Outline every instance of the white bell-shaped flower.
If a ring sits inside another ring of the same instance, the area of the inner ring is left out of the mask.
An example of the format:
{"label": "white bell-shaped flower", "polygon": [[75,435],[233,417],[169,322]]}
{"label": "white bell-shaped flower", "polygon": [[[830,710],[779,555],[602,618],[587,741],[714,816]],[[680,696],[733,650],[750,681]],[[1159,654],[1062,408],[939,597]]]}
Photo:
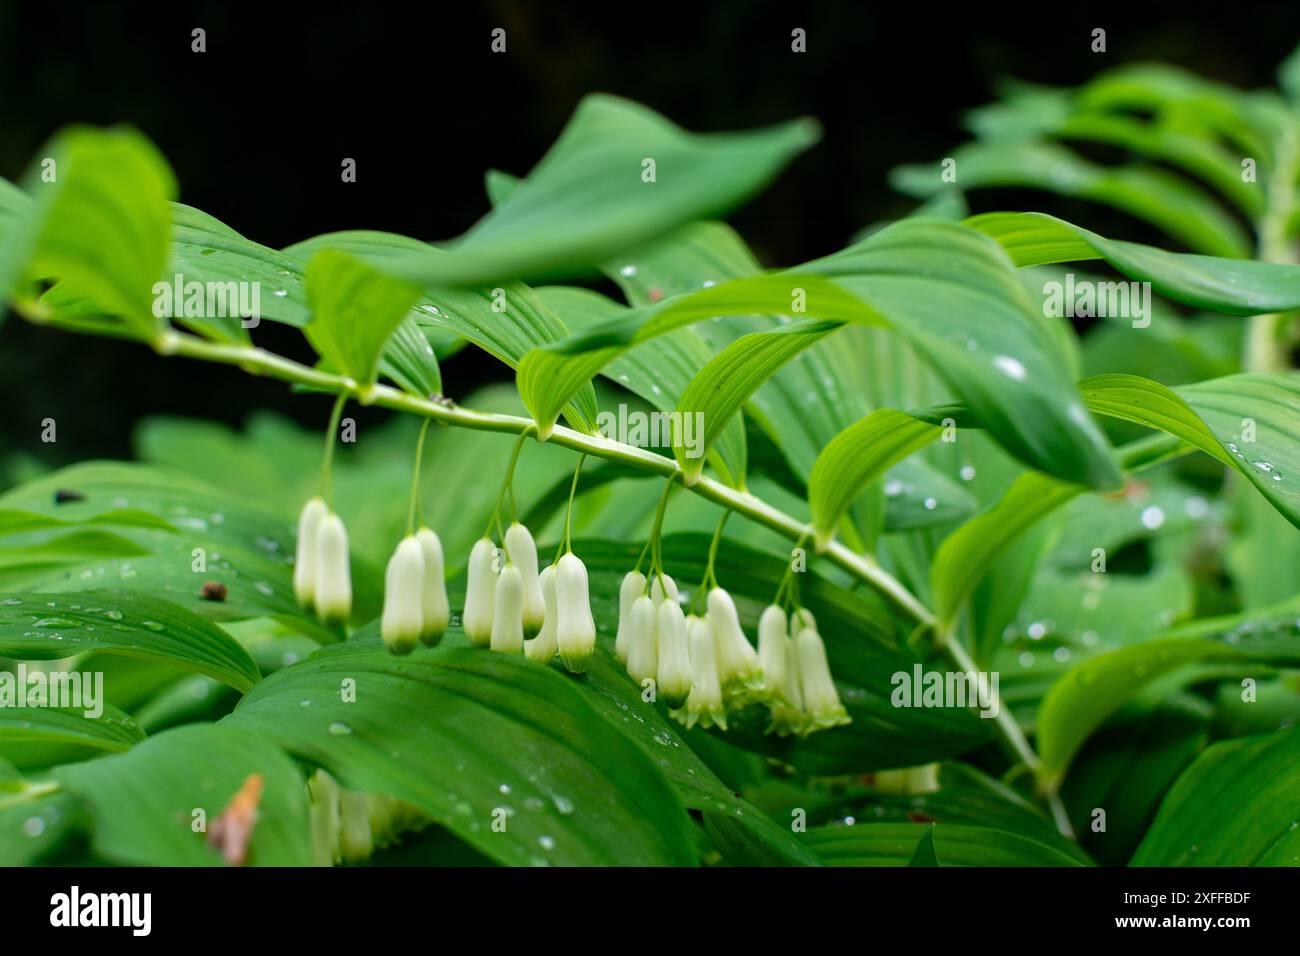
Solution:
{"label": "white bell-shaped flower", "polygon": [[585,673],[595,646],[596,630],[590,606],[587,569],[576,555],[569,553],[561,557],[556,570],[557,638],[560,655],[566,669],[574,673]]}
{"label": "white bell-shaped flower", "polygon": [[706,619],[692,615],[686,619],[692,678],[692,687],[688,697],[684,718],[680,711],[675,714],[690,728],[698,724],[705,728],[716,725],[725,731],[727,724],[716,660],[716,641],[712,624]]}
{"label": "white bell-shaped flower", "polygon": [[798,632],[805,628],[810,628],[816,632],[818,629],[815,619],[811,611],[806,608],[800,607],[791,613],[789,634],[792,639],[797,636]]}
{"label": "white bell-shaped flower", "polygon": [[474,544],[468,561],[465,606],[462,620],[464,632],[474,646],[485,647],[490,645],[491,639],[496,587],[498,576],[496,547],[489,538],[481,538]]}
{"label": "white bell-shaped flower", "polygon": [[783,737],[804,732],[806,720],[803,710],[803,702],[798,663],[794,638],[788,636],[783,638],[786,669],[781,693],[775,695],[769,700],[770,720],[765,732],[770,733],[774,732]]}
{"label": "white bell-shaped flower", "polygon": [[539,586],[542,592],[545,610],[543,624],[536,637],[525,641],[525,653],[528,658],[543,664],[549,664],[558,652],[558,630],[555,580],[556,568],[552,564],[540,572],[539,579]]}
{"label": "white bell-shaped flower", "polygon": [[650,596],[656,607],[667,597],[676,603],[680,600],[678,587],[672,577],[665,574],[653,574],[651,581]]}
{"label": "white bell-shaped flower", "polygon": [[383,611],[381,619],[381,633],[384,644],[391,653],[402,655],[410,653],[419,641],[423,625],[422,590],[425,569],[421,545],[414,535],[402,539],[389,561],[386,569]]}
{"label": "white bell-shaped flower", "polygon": [[787,668],[787,649],[789,642],[787,632],[787,621],[784,611],[776,605],[770,605],[763,611],[758,624],[758,651],[759,665],[763,673],[765,694],[770,700],[785,694]]}
{"label": "white bell-shaped flower", "polygon": [[762,687],[763,677],[757,653],[742,630],[734,602],[728,592],[718,586],[709,591],[707,599],[708,619],[712,624],[717,640],[717,671],[725,694],[739,702],[749,698],[753,691]]}
{"label": "white bell-shaped flower", "polygon": [[850,719],[840,700],[831,675],[822,638],[814,628],[805,627],[797,633],[795,644],[806,723],[804,733],[849,723]]}
{"label": "white bell-shaped flower", "polygon": [[526,635],[534,635],[542,628],[545,611],[544,599],[539,583],[537,550],[533,536],[523,524],[514,521],[507,529],[504,536],[504,545],[508,560],[519,569],[523,584],[523,627]]}
{"label": "white bell-shaped flower", "polygon": [[322,498],[318,496],[310,499],[304,506],[299,518],[293,579],[295,597],[300,605],[310,610],[314,607],[319,569],[319,531],[321,523],[328,513],[328,507]]}
{"label": "white bell-shaped flower", "polygon": [[650,597],[643,595],[635,600],[630,611],[628,630],[628,651],[627,672],[639,686],[644,687],[647,679],[658,680],[657,608]]}
{"label": "white bell-shaped flower", "polygon": [[900,794],[915,795],[935,792],[940,789],[939,776],[940,766],[938,762],[906,768],[878,771],[869,776],[871,785],[877,792],[888,794]]}
{"label": "white bell-shaped flower", "polygon": [[685,617],[679,604],[671,599],[659,604],[656,613],[657,641],[657,693],[670,709],[678,709],[686,703],[692,687],[692,673]]}
{"label": "white bell-shaped flower", "polygon": [[524,587],[522,574],[517,566],[509,564],[501,572],[496,582],[490,644],[491,650],[508,653],[520,653],[525,645],[522,621]]}
{"label": "white bell-shaped flower", "polygon": [[645,593],[646,579],[640,572],[633,570],[624,576],[620,588],[618,629],[616,635],[615,651],[620,664],[626,665],[628,660],[629,626],[632,604]]}
{"label": "white bell-shaped flower", "polygon": [[319,527],[317,547],[318,557],[315,604],[318,617],[328,625],[344,624],[351,615],[352,597],[347,533],[341,518],[336,514],[330,513],[323,518]]}
{"label": "white bell-shaped flower", "polygon": [[417,531],[416,538],[419,543],[423,560],[423,577],[421,589],[422,607],[422,624],[419,639],[428,646],[434,646],[439,643],[448,625],[450,613],[445,581],[445,573],[443,551],[439,536],[427,527]]}

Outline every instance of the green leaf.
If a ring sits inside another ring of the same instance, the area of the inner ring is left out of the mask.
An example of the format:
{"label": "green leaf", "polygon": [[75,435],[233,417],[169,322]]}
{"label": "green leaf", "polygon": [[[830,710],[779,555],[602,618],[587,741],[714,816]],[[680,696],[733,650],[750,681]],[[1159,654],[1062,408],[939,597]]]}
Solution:
{"label": "green leaf", "polygon": [[[412,803],[487,855],[506,863],[600,864],[692,864],[689,821],[677,797],[649,757],[599,717],[568,677],[523,658],[468,648],[442,647],[398,660],[381,648],[350,644],[328,648],[266,679],[225,722],[281,744],[298,758],[324,767],[346,787],[387,794]],[[339,688],[346,677],[356,680],[357,704],[342,701]],[[501,808],[508,822],[504,832],[493,831],[494,812]]]}
{"label": "green leaf", "polygon": [[99,650],[145,660],[168,662],[222,681],[244,692],[261,678],[257,667],[244,649],[216,625],[179,606],[141,592],[110,589],[64,594],[31,594],[7,595],[0,602],[0,655],[30,660],[51,660],[69,657],[81,652]]}
{"label": "green leaf", "polygon": [[0,535],[4,535],[37,531],[83,527],[87,525],[103,525],[153,529],[175,532],[176,528],[164,519],[148,512],[137,509],[116,509],[77,520],[69,520],[19,509],[0,509]]}
{"label": "green leaf", "polygon": [[[128,463],[90,462],[70,467],[10,490],[0,497],[0,508],[16,508],[73,521],[121,509],[149,512],[172,526],[173,530],[120,528],[120,535],[131,540],[68,541],[89,531],[74,532],[43,546],[31,541],[15,552],[40,560],[39,566],[24,574],[8,573],[0,560],[0,590],[77,591],[115,585],[143,589],[206,617],[224,620],[270,615],[328,643],[338,638],[297,605],[292,588],[292,517],[274,518],[243,504],[247,488],[258,486],[253,470],[226,492],[176,471]],[[378,615],[380,607],[379,571],[353,554],[354,611],[361,620]],[[202,585],[209,580],[226,585],[229,594],[224,602],[203,599]],[[74,491],[85,499],[55,503],[59,490]],[[196,570],[196,548],[202,548],[206,566]],[[93,549],[78,547],[59,553],[69,544],[94,545]],[[406,464],[401,481],[404,490],[410,480]]]}
{"label": "green leaf", "polygon": [[[86,708],[40,707],[19,707],[7,704],[0,709],[0,742],[70,744],[112,751],[124,751],[145,738],[144,733],[135,719],[98,699],[102,714],[88,717]],[[88,681],[90,674],[77,675]],[[6,682],[0,678],[0,687]]]}
{"label": "green leaf", "polygon": [[826,335],[839,329],[841,323],[813,320],[741,337],[712,358],[691,381],[678,400],[677,411],[682,417],[693,416],[704,424],[701,447],[688,446],[684,434],[674,435],[673,453],[682,469],[685,483],[692,484],[702,472],[704,461],[702,452],[710,448],[752,394],[781,367]]}
{"label": "green leaf", "polygon": [[[1155,226],[1196,252],[1227,257],[1248,257],[1251,245],[1239,225],[1214,198],[1195,185],[1159,168],[1137,165],[1109,167],[1092,164],[1058,145],[1040,142],[984,143],[968,143],[953,152],[958,179],[964,190],[990,186],[1041,189],[1072,198],[1088,200],[1115,208]],[[923,197],[945,189],[937,163],[895,169],[890,183],[909,195]]]}
{"label": "green leaf", "polygon": [[1249,315],[1300,309],[1300,266],[1169,252],[1141,244],[1106,239],[1090,231],[1051,216],[1037,213],[992,213],[968,219],[965,224],[991,236],[1001,244],[1018,266],[1097,259],[1103,259],[1129,279],[1151,282],[1154,291],[1177,302],[1232,315]]}
{"label": "green leaf", "polygon": [[1291,523],[1300,528],[1300,372],[1272,374],[1240,374],[1172,390],[1151,380],[1129,375],[1099,375],[1079,383],[1088,407],[1096,413],[1128,420],[1171,434],[1239,471]]}
{"label": "green leaf", "polygon": [[953,531],[942,543],[932,565],[931,580],[936,612],[942,626],[950,626],[978,581],[1007,546],[1026,530],[1060,505],[1087,489],[1082,485],[1063,482],[1035,472],[1020,475],[1001,499]]}
{"label": "green leaf", "polygon": [[1176,782],[1161,805],[1154,822],[1130,862],[1134,866],[1294,866],[1300,864],[1300,831],[1295,824],[1295,794],[1300,788],[1300,728],[1290,728],[1265,735],[1217,743],[1208,748]]}
{"label": "green leaf", "polygon": [[[633,392],[662,412],[669,413],[675,410],[675,399],[682,394],[698,370],[709,362],[711,351],[693,329],[684,328],[647,342],[613,360],[602,372],[606,377]],[[580,288],[556,286],[539,289],[537,294],[549,308],[564,319],[566,325],[578,332],[625,312],[626,308],[593,291]],[[725,482],[732,487],[743,487],[747,464],[747,447],[743,418],[738,415],[723,427],[722,432],[706,451],[706,456]],[[599,419],[619,421],[619,416],[608,410],[598,415]]]}
{"label": "green leaf", "polygon": [[122,754],[54,769],[54,779],[88,806],[94,821],[94,850],[118,864],[154,866],[198,866],[222,864],[220,853],[207,845],[207,834],[193,831],[194,810],[204,810],[208,830],[253,773],[262,777],[262,793],[248,851],[249,866],[304,866],[313,865],[305,784],[298,770],[285,753],[266,740],[227,725],[195,724],[164,731]]}
{"label": "green leaf", "polygon": [[364,387],[373,383],[377,374],[380,357],[389,338],[419,298],[419,289],[411,284],[393,279],[346,253],[325,249],[309,261],[306,272],[306,291],[313,318],[305,330],[317,352],[331,369],[354,380]]}
{"label": "green leaf", "polygon": [[933,826],[924,832],[907,864],[910,867],[936,867],[940,865],[934,846],[933,837]]}
{"label": "green leaf", "polygon": [[928,831],[932,833],[934,853],[943,866],[1081,866],[1080,862],[1060,851],[1021,835],[991,828],[954,824],[884,823],[859,823],[854,825],[812,828],[806,835],[805,842],[830,866],[907,866],[922,835]]}
{"label": "green leaf", "polygon": [[[41,154],[53,162],[29,173],[26,189],[34,199],[23,221],[10,229],[0,261],[0,279],[5,279],[6,262],[19,261],[28,280],[55,280],[101,314],[115,317],[129,334],[150,339],[161,326],[153,311],[153,287],[161,279],[168,256],[170,213],[167,205],[177,188],[165,160],[142,134],[125,126],[103,130],[75,126],[57,135]],[[28,310],[43,320],[58,317],[37,303]]]}
{"label": "green leaf", "polygon": [[[1291,632],[1273,633],[1254,628],[1246,633],[1231,632],[1221,639],[1188,632],[1177,632],[1094,656],[1073,667],[1053,685],[1041,704],[1037,722],[1038,751],[1043,763],[1039,770],[1040,787],[1049,791],[1057,789],[1073,757],[1088,736],[1108,718],[1157,679],[1193,664],[1259,665],[1273,663],[1294,666],[1300,661],[1300,640],[1296,639],[1294,618],[1287,623]],[[1197,629],[1205,630],[1206,622],[1196,624]]]}
{"label": "green leaf", "polygon": [[829,543],[851,503],[861,490],[893,465],[924,446],[937,437],[941,429],[929,423],[892,409],[880,409],[841,432],[824,448],[814,464],[808,486],[808,498],[812,513],[817,545],[821,547]]}
{"label": "green leaf", "polygon": [[521,396],[545,435],[564,400],[622,352],[653,337],[714,315],[787,313],[801,292],[807,316],[893,327],[921,353],[1009,451],[1037,468],[1095,486],[1114,487],[1121,480],[1109,448],[1070,384],[1058,346],[1033,313],[1022,286],[999,248],[962,226],[932,221],[904,220],[843,252],[785,273],[736,280],[640,309],[563,342],[532,351],[520,365],[517,378]]}
{"label": "green leaf", "polygon": [[[546,306],[533,290],[519,282],[503,282],[499,287],[470,289],[443,286],[430,290],[413,312],[422,328],[445,335],[452,334],[469,341],[515,369],[526,353],[534,347],[566,338],[569,329]],[[394,234],[368,231],[349,231],[318,236],[290,247],[285,252],[306,259],[324,250],[339,250],[361,257],[386,274],[394,274],[393,264],[421,256],[441,256],[444,252],[412,238]],[[596,406],[594,392],[589,385],[575,390],[560,405],[573,399],[563,411],[572,426],[587,433],[595,432]]]}
{"label": "green leaf", "polygon": [[721,134],[689,134],[643,106],[600,93],[585,98],[557,142],[529,175],[496,207],[444,254],[419,253],[386,263],[397,275],[425,285],[481,285],[507,279],[553,277],[602,262],[622,251],[643,244],[679,225],[726,211],[758,190],[788,162],[818,139],[817,127],[811,120],[800,120],[753,132]]}

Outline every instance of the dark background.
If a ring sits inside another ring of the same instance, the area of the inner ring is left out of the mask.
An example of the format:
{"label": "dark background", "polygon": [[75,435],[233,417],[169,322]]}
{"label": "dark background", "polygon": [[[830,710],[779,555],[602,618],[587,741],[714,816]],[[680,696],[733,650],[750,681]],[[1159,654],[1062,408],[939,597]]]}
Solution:
{"label": "dark background", "polygon": [[[370,227],[439,241],[459,234],[487,210],[481,175],[490,166],[524,174],[554,139],[579,99],[590,91],[610,91],[642,101],[691,130],[746,128],[809,113],[824,123],[824,140],[732,220],[769,265],[790,264],[836,250],[862,225],[903,214],[912,203],[889,192],[884,175],[897,163],[937,159],[959,140],[961,111],[987,101],[999,76],[1068,86],[1120,62],[1161,59],[1243,87],[1272,85],[1275,66],[1300,40],[1300,3],[1219,5],[1202,12],[1184,3],[1089,5],[1086,11],[1049,12],[1047,6],[945,10],[942,4],[765,4],[754,2],[584,4],[501,2],[456,5],[360,3],[281,9],[272,4],[59,4],[0,1],[0,175],[16,180],[50,135],[67,122],[134,123],[159,145],[177,173],[182,198],[259,242],[278,247],[330,230]],[[222,367],[158,358],[142,347],[36,329],[10,317],[0,328],[0,455],[15,449],[51,463],[129,455],[131,426],[140,416],[165,412],[240,422],[254,408],[271,405],[319,426],[325,414],[318,399],[289,397],[284,386]],[[443,369],[449,396],[509,371],[482,356],[464,353]],[[307,359],[299,333],[266,323],[256,333],[263,344]],[[993,196],[998,208],[1056,208],[1041,194]],[[790,32],[796,26],[808,30],[808,53],[790,53]],[[40,420],[58,420],[58,444],[40,443]],[[490,53],[490,30],[507,29],[508,54]],[[1091,29],[1107,29],[1107,54],[1090,53]],[[341,158],[357,159],[358,182],[340,182]],[[207,30],[207,53],[190,52],[192,28]],[[1140,238],[1131,222],[1115,222],[1108,234]]]}

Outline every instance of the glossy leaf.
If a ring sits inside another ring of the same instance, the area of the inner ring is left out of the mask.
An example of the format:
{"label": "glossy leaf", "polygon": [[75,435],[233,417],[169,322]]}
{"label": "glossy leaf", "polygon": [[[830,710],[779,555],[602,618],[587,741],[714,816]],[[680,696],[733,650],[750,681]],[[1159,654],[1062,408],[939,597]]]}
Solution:
{"label": "glossy leaf", "polygon": [[851,826],[810,828],[806,837],[807,844],[830,866],[908,866],[920,838],[928,831],[932,833],[934,853],[941,866],[1081,866],[1079,861],[1055,849],[1020,835],[990,828],[955,824],[885,823],[861,823]]}
{"label": "glossy leaf", "polygon": [[645,243],[681,224],[720,213],[753,194],[796,155],[817,140],[817,126],[805,119],[757,131],[721,134],[686,133],[646,107],[612,96],[600,94],[586,97],[551,150],[493,211],[442,254],[418,253],[385,264],[398,275],[425,285],[482,285],[506,279],[551,277],[602,262],[622,250]]}
{"label": "glossy leaf", "polygon": [[240,691],[248,689],[261,678],[256,665],[240,645],[212,623],[179,606],[141,592],[113,589],[71,594],[33,594],[7,595],[0,603],[0,655],[30,660],[53,660],[96,649],[139,659],[171,663],[216,678]]}
{"label": "glossy leaf", "polygon": [[94,820],[93,841],[97,853],[118,864],[156,866],[210,866],[224,863],[218,852],[207,845],[207,833],[193,830],[194,810],[203,810],[209,829],[252,774],[262,777],[262,789],[248,850],[248,866],[308,866],[313,864],[305,783],[298,769],[284,752],[265,739],[226,725],[194,724],[163,732],[122,754],[55,769],[54,779],[88,806]]}
{"label": "glossy leaf", "polygon": [[1136,866],[1300,866],[1300,831],[1295,824],[1295,795],[1300,786],[1300,729],[1290,728],[1266,735],[1222,742],[1210,746],[1176,782],[1160,806],[1157,816],[1130,863]]}
{"label": "glossy leaf", "polygon": [[111,751],[124,751],[145,738],[144,732],[134,718],[99,699],[102,714],[88,717],[86,708],[40,706],[30,707],[5,706],[0,709],[0,744],[49,743],[80,746]]}
{"label": "glossy leaf", "polygon": [[[329,648],[266,679],[225,722],[282,745],[300,759],[326,768],[346,787],[387,794],[409,802],[494,859],[510,863],[596,864],[601,863],[690,864],[689,822],[675,794],[648,756],[603,722],[566,676],[517,656],[449,646],[398,660],[381,648],[349,645]],[[346,677],[356,681],[358,704],[343,702],[338,687]],[[494,810],[509,820],[504,832],[493,831]]]}

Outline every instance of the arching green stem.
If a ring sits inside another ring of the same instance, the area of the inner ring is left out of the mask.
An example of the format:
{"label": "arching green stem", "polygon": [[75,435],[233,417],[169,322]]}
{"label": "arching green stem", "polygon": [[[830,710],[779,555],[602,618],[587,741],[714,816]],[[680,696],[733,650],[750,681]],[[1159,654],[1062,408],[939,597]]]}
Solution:
{"label": "arching green stem", "polygon": [[418,512],[423,524],[423,515],[420,503],[420,483],[422,467],[422,457],[425,439],[431,420],[426,418],[422,423],[417,441],[410,493],[406,535],[411,536],[415,530],[415,519]]}
{"label": "arching green stem", "polygon": [[325,446],[322,461],[322,466],[318,488],[321,496],[332,509],[332,467],[334,448],[337,441],[337,434],[342,410],[347,400],[347,393],[340,393],[333,406],[325,440]]}

